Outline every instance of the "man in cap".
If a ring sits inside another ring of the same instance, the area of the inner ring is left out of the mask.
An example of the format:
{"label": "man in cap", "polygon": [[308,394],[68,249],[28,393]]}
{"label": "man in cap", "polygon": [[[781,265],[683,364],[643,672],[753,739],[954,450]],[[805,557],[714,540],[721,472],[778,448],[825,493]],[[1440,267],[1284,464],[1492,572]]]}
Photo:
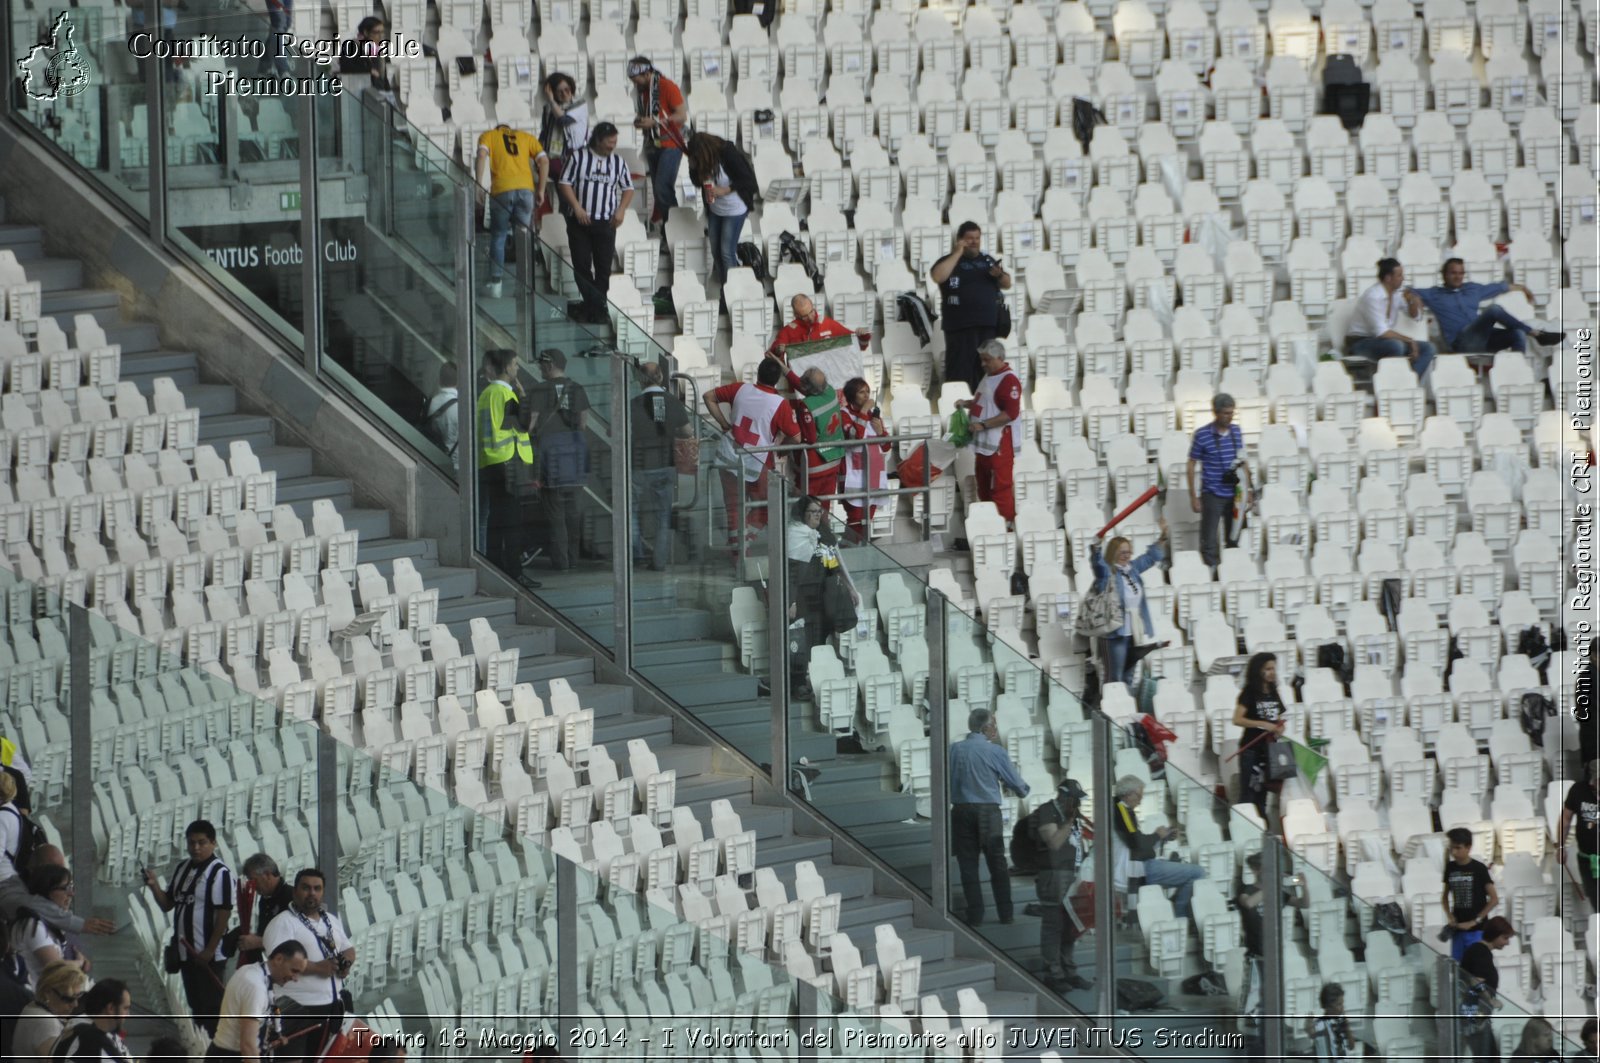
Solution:
{"label": "man in cap", "polygon": [[680,163],[687,146],[684,131],[688,115],[686,100],[679,86],[659,72],[648,57],[638,55],[628,63],[627,75],[635,90],[635,128],[647,133],[646,161],[650,168],[655,199],[652,219],[664,222],[671,207],[677,206],[676,180]]}
{"label": "man in cap", "polygon": [[1064,899],[1086,856],[1087,843],[1080,811],[1087,794],[1076,780],[1068,778],[1062,780],[1053,799],[1039,810],[1038,833],[1048,855],[1048,865],[1037,873],[1036,889],[1041,909],[1040,948],[1045,967],[1044,980],[1053,989],[1088,989],[1091,983],[1079,976],[1071,953],[1080,930],[1064,906]]}

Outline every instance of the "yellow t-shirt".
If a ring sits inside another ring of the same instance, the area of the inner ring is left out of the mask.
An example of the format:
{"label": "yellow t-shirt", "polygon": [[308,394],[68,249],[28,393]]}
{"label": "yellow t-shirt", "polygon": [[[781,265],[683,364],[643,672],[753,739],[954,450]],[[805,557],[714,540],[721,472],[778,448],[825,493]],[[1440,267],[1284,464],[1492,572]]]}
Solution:
{"label": "yellow t-shirt", "polygon": [[535,136],[525,131],[508,128],[496,128],[483,133],[478,140],[479,152],[488,152],[491,178],[491,194],[497,195],[512,190],[535,190],[535,180],[533,162],[545,150]]}

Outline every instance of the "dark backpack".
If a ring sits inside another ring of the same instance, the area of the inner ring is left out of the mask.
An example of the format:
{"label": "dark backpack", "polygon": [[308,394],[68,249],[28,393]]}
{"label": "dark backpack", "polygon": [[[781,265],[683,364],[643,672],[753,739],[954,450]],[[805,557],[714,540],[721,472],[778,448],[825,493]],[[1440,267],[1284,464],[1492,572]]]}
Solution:
{"label": "dark backpack", "polygon": [[1316,667],[1330,669],[1345,687],[1348,695],[1350,682],[1353,678],[1353,667],[1347,659],[1343,646],[1336,643],[1323,643],[1316,648]]}
{"label": "dark backpack", "polygon": [[18,838],[16,851],[4,853],[5,857],[10,860],[24,885],[28,885],[28,872],[34,853],[39,849],[48,844],[48,839],[43,829],[28,816],[13,806],[0,809],[0,813],[9,813],[18,819]]}
{"label": "dark backpack", "polygon": [[1119,1010],[1131,1012],[1152,1009],[1160,1006],[1164,1001],[1164,992],[1154,983],[1135,979],[1119,978],[1116,984],[1116,992],[1117,1006]]}
{"label": "dark backpack", "polygon": [[1036,874],[1041,871],[1051,870],[1051,859],[1048,847],[1039,834],[1043,810],[1055,804],[1053,800],[1039,806],[1027,815],[1018,820],[1013,830],[1009,848],[1011,863],[1014,869],[1020,874]]}
{"label": "dark backpack", "polygon": [[1079,142],[1085,154],[1088,154],[1095,126],[1108,124],[1108,120],[1104,112],[1095,106],[1092,101],[1082,97],[1074,97],[1072,101],[1072,127],[1074,136]]}
{"label": "dark backpack", "polygon": [[424,415],[421,426],[424,435],[442,448],[446,447],[445,427],[444,416],[458,405],[458,397],[452,397],[444,404],[430,414],[426,413],[426,404],[424,408]]}
{"label": "dark backpack", "polygon": [[741,266],[750,268],[758,281],[765,283],[770,280],[766,253],[760,245],[752,242],[741,242],[737,248],[738,260]]}
{"label": "dark backpack", "polygon": [[932,341],[932,327],[939,317],[926,300],[914,292],[907,291],[896,296],[897,321],[907,323],[923,346],[927,346]]}
{"label": "dark backpack", "polygon": [[1537,692],[1529,691],[1522,694],[1520,701],[1520,725],[1534,747],[1543,748],[1544,733],[1547,719],[1556,715],[1556,708],[1549,698]]}
{"label": "dark backpack", "polygon": [[1549,659],[1550,647],[1541,629],[1536,626],[1529,626],[1520,632],[1516,646],[1516,652],[1526,656],[1531,664],[1540,674],[1541,682],[1547,681],[1546,671]]}

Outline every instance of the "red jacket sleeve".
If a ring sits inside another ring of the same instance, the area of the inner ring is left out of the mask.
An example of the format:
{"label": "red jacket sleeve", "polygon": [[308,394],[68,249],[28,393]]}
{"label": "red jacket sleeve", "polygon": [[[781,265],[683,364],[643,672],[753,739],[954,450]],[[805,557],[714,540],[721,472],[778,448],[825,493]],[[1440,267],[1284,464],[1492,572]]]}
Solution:
{"label": "red jacket sleeve", "polygon": [[1010,375],[996,390],[996,399],[999,411],[1004,413],[1010,420],[1016,420],[1021,415],[1021,389],[1020,382],[1015,375]]}
{"label": "red jacket sleeve", "polygon": [[801,433],[798,420],[793,409],[789,403],[785,402],[779,406],[773,417],[771,426],[775,437],[788,436],[798,437]]}
{"label": "red jacket sleeve", "polygon": [[720,386],[711,392],[712,397],[718,402],[724,404],[731,404],[738,389],[742,386],[742,382],[734,382]]}

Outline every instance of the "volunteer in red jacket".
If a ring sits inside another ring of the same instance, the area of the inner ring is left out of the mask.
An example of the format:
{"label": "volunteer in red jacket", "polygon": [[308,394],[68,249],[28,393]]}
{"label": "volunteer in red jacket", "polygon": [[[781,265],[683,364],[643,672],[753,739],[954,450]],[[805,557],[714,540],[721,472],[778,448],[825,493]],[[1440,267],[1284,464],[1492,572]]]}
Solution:
{"label": "volunteer in red jacket", "polygon": [[[768,472],[775,460],[771,452],[750,453],[747,449],[799,442],[800,428],[794,409],[775,389],[785,373],[781,362],[765,358],[758,368],[756,384],[735,383],[724,385],[704,395],[705,408],[725,432],[717,456],[724,496],[730,547],[738,552],[741,542],[768,524],[767,506],[752,507],[748,514],[741,511],[739,500],[741,474],[747,502],[763,503],[767,500]],[[731,409],[731,417],[722,412],[725,405]]]}
{"label": "volunteer in red jacket", "polygon": [[781,328],[767,351],[786,359],[786,348],[790,345],[850,335],[851,331],[839,322],[818,313],[813,300],[804,294],[798,294],[793,297],[791,304],[795,319]]}
{"label": "volunteer in red jacket", "polygon": [[[845,438],[840,393],[829,384],[822,369],[812,365],[803,375],[787,370],[786,379],[797,398],[791,402],[801,429],[801,440],[809,445],[806,452],[807,476],[804,493],[818,498],[825,515],[830,511],[831,499],[827,497],[837,493],[844,451],[837,443]],[[779,355],[770,351],[764,357],[782,362]]]}
{"label": "volunteer in red jacket", "polygon": [[[847,438],[862,440],[887,436],[879,408],[875,404],[870,383],[858,377],[846,382],[843,391],[844,432]],[[885,459],[890,445],[885,443],[850,447],[845,460],[845,491],[887,490]],[[859,543],[868,540],[870,522],[879,500],[870,496],[846,499],[844,505],[847,518],[849,541]]]}
{"label": "volunteer in red jacket", "polygon": [[993,502],[998,512],[1008,523],[1014,521],[1013,467],[1015,454],[1022,444],[1021,396],[1023,392],[1019,378],[1006,361],[1004,346],[999,340],[988,340],[979,346],[980,363],[985,375],[979,383],[973,399],[960,401],[957,405],[967,410],[976,454],[977,487],[980,500]]}

